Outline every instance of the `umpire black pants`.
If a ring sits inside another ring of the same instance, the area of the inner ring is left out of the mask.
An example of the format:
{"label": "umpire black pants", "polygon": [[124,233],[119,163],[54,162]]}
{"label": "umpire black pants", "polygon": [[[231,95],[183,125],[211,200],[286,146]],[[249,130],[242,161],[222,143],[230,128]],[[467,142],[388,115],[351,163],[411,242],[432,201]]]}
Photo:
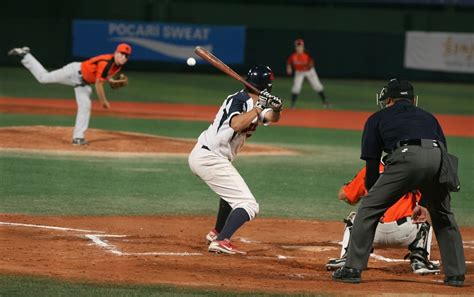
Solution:
{"label": "umpire black pants", "polygon": [[446,188],[437,182],[441,161],[441,152],[439,148],[415,146],[410,145],[398,148],[387,159],[385,169],[377,181],[364,198],[362,198],[352,230],[348,251],[346,266],[362,270],[366,269],[368,260],[373,243],[376,228],[379,220],[386,210],[396,202],[401,196],[409,191],[416,189],[420,190],[425,200],[432,219],[433,226],[440,249],[442,263],[446,276],[462,275],[466,272],[464,253],[461,235],[453,214],[450,209],[450,195]]}

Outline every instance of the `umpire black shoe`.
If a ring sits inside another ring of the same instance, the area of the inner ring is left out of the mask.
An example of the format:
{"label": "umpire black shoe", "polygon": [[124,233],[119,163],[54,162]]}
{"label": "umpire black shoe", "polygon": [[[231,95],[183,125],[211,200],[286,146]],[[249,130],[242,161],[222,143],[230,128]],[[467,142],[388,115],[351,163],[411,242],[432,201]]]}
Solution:
{"label": "umpire black shoe", "polygon": [[464,275],[459,275],[457,276],[450,276],[445,278],[444,281],[445,284],[450,286],[459,287],[463,287],[464,283],[465,277]]}
{"label": "umpire black shoe", "polygon": [[334,281],[341,282],[357,284],[361,282],[361,270],[353,268],[345,267],[345,266],[338,269],[332,274],[332,278]]}

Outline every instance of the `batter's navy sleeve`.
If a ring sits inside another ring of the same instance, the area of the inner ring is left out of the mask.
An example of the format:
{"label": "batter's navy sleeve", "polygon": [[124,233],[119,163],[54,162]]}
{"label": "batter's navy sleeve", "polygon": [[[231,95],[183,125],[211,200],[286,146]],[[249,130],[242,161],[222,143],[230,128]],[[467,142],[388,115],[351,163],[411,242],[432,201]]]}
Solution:
{"label": "batter's navy sleeve", "polygon": [[227,112],[229,119],[230,117],[229,124],[230,126],[233,117],[244,112],[247,112],[247,100],[251,98],[250,97],[246,92],[242,91],[227,100],[231,100],[229,102],[230,106],[228,108],[228,112]]}

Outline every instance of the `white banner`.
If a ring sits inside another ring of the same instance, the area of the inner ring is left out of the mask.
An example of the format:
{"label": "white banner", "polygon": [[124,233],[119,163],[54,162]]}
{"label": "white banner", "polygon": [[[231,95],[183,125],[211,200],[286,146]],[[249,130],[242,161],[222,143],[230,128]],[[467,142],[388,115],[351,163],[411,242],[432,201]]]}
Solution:
{"label": "white banner", "polygon": [[424,70],[433,70],[447,72],[474,73],[474,33],[468,33],[431,32],[418,31],[406,31],[404,67],[408,68]]}

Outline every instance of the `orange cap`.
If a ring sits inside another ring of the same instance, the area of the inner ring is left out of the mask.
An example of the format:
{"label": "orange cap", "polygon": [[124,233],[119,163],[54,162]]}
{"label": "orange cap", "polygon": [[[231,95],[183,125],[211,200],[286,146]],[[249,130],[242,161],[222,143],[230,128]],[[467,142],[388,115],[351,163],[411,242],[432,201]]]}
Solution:
{"label": "orange cap", "polygon": [[304,40],[302,39],[299,39],[295,40],[294,44],[296,45],[294,46],[304,46]]}
{"label": "orange cap", "polygon": [[130,45],[123,43],[122,43],[117,46],[116,51],[129,55],[131,55],[132,49]]}

